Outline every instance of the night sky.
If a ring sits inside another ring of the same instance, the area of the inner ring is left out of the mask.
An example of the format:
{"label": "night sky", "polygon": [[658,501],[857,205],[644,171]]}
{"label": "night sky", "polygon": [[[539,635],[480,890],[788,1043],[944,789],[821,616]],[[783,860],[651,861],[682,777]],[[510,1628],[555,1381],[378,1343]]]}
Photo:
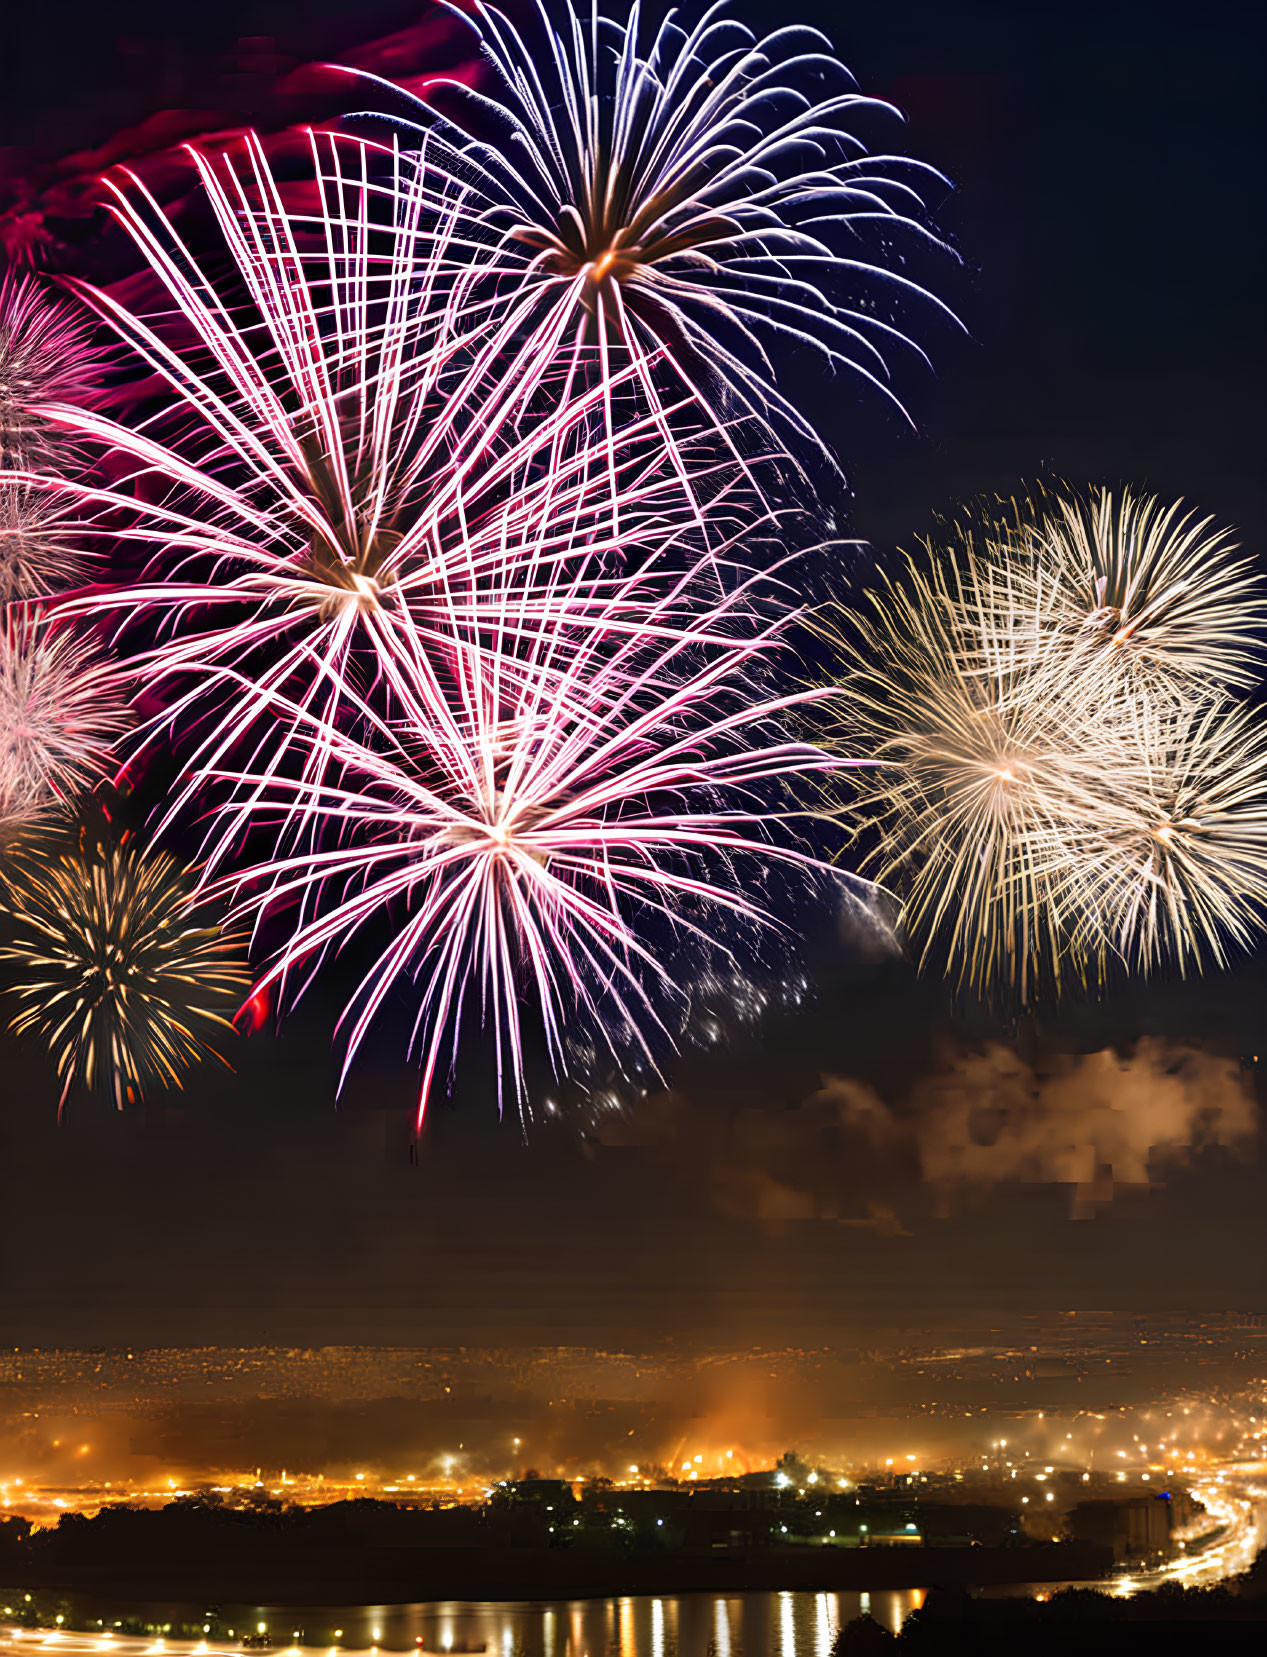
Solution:
{"label": "night sky", "polygon": [[[441,1344],[536,1341],[634,1345],[662,1339],[856,1344],[1058,1307],[1262,1308],[1267,1178],[1255,1147],[1218,1124],[1232,1084],[1218,1062],[1258,1051],[1265,977],[1261,960],[1195,986],[1129,990],[1015,1033],[953,1017],[944,994],[889,957],[873,957],[826,912],[810,951],[811,1001],[710,1053],[687,1052],[672,1078],[676,1091],[623,1127],[499,1124],[479,1089],[433,1118],[415,1166],[407,1153],[412,1077],[384,1051],[358,1069],[337,1112],[326,1042],[330,1009],[316,1001],[275,1037],[234,1046],[235,1074],[205,1066],[182,1099],[118,1116],[86,1104],[57,1127],[55,1081],[30,1051],[0,1048],[6,1235],[0,1278],[0,1329],[12,1344],[377,1340]],[[911,370],[902,383],[916,432],[797,362],[785,382],[842,453],[854,495],[854,528],[884,558],[956,501],[1045,474],[1181,494],[1237,527],[1260,554],[1267,522],[1259,405],[1263,378],[1263,11],[1253,5],[904,3],[850,7],[800,0],[792,15],[825,28],[864,86],[909,112],[908,146],[956,182],[939,216],[964,262],[945,290],[967,323],[967,340],[942,339],[934,377]],[[0,103],[0,158],[11,176],[169,106],[253,108],[268,75],[245,84],[228,69],[239,36],[271,36],[284,63],[337,54],[413,20],[415,7],[381,2],[72,6],[16,7]],[[1195,1140],[1215,1140],[1140,1187],[1083,1198],[1041,1166],[953,1190],[920,1175],[928,1077],[961,1076],[976,1042],[1018,1043],[1035,1094],[1060,1055],[1165,1038],[1152,1078],[1183,1062]],[[824,1076],[866,1084],[904,1126],[881,1143],[819,1102]],[[740,4],[737,14],[769,27],[774,8]]]}

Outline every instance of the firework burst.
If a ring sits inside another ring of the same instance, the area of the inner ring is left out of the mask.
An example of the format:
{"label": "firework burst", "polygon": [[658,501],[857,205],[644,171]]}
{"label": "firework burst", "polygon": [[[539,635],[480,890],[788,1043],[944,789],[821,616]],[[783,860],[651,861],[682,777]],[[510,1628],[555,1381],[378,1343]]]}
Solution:
{"label": "firework burst", "polygon": [[1138,687],[1151,694],[1205,694],[1210,686],[1252,686],[1260,677],[1267,595],[1254,561],[1239,555],[1232,536],[1177,502],[1167,507],[1155,498],[1104,489],[1083,494],[1035,492],[984,532],[993,545],[997,611],[994,625],[1044,661],[1046,668],[1067,680],[1075,673],[1111,686]]}
{"label": "firework burst", "polygon": [[112,746],[128,727],[128,710],[120,695],[114,665],[100,657],[89,640],[66,623],[51,621],[30,610],[9,610],[0,628],[0,823],[14,828],[73,798],[105,771]]}
{"label": "firework burst", "polygon": [[[426,686],[357,736],[314,723],[306,740],[332,754],[341,782],[273,783],[266,791],[248,774],[218,779],[248,792],[247,804],[228,808],[264,824],[293,812],[295,797],[323,829],[324,849],[266,860],[223,881],[264,931],[283,924],[289,932],[263,982],[309,981],[313,964],[386,915],[394,916],[393,935],[359,982],[342,1023],[346,1069],[394,985],[413,979],[422,1067],[420,1122],[447,1055],[453,1065],[464,1009],[478,1003],[498,1054],[499,1087],[524,1109],[524,1020],[539,1026],[556,1068],[563,1062],[566,1027],[627,1028],[649,1062],[663,1027],[656,1004],[676,992],[652,935],[658,927],[697,944],[713,937],[709,918],[761,930],[779,925],[735,878],[737,865],[755,859],[803,871],[816,866],[808,854],[775,835],[786,812],[771,792],[833,762],[817,748],[783,737],[778,724],[789,708],[822,692],[762,698],[753,683],[783,627],[756,628],[740,593],[688,626],[631,630],[618,624],[630,604],[646,608],[630,579],[605,597],[614,625],[576,619],[527,643],[511,615],[499,642],[456,638],[445,702],[439,706]],[[531,673],[512,670],[516,650],[533,656]]]}
{"label": "firework burst", "polygon": [[73,532],[67,531],[59,505],[45,489],[9,480],[0,472],[0,604],[45,598],[80,584],[91,565],[91,557]]}
{"label": "firework burst", "polygon": [[183,1072],[210,1050],[206,1038],[214,1028],[231,1029],[228,1013],[249,981],[242,942],[199,917],[180,869],[166,853],[143,853],[134,842],[100,846],[85,834],[77,850],[15,854],[9,876],[10,937],[0,956],[21,971],[11,990],[23,1005],[11,1028],[41,1038],[54,1059],[63,1084],[62,1105],[73,1086],[107,1092],[118,1108],[139,1100],[149,1085],[180,1087]]}
{"label": "firework burst", "polygon": [[[849,694],[840,700],[831,745],[876,761],[876,769],[855,773],[841,812],[868,846],[866,866],[899,891],[922,964],[941,962],[958,988],[1022,1005],[1068,981],[1093,983],[1118,966],[1147,971],[1167,962],[1182,970],[1226,959],[1228,944],[1246,947],[1262,925],[1267,883],[1267,748],[1255,711],[1237,704],[1219,682],[1197,693],[1193,665],[1203,645],[1212,664],[1225,647],[1207,607],[1202,631],[1177,582],[1156,584],[1151,603],[1142,598],[1143,583],[1123,579],[1118,591],[1140,621],[1122,642],[1124,654],[1098,636],[1113,621],[1094,615],[1072,650],[1065,546],[1045,524],[1022,539],[964,534],[951,551],[933,550],[870,595],[870,615],[840,614],[820,625],[841,653]],[[1258,591],[1239,565],[1227,579]],[[1156,550],[1158,536],[1132,543]]]}
{"label": "firework burst", "polygon": [[497,392],[477,393],[465,354],[452,346],[449,308],[417,232],[422,196],[408,193],[400,156],[384,159],[356,140],[313,135],[311,192],[289,207],[256,140],[236,160],[193,157],[231,261],[218,284],[189,255],[173,227],[141,191],[119,189],[116,212],[168,292],[182,339],[176,342],[102,293],[84,293],[170,390],[183,417],[178,444],[89,413],[61,412],[66,428],[108,449],[113,469],[136,468],[121,484],[46,481],[61,518],[82,539],[102,535],[152,554],[137,581],[71,603],[64,612],[137,620],[160,641],[131,655],[130,668],[165,704],[140,736],[151,741],[196,730],[190,772],[251,755],[265,777],[292,757],[297,720],[359,718],[366,698],[396,695],[402,675],[438,671],[454,617],[500,616],[507,589],[533,595],[516,610],[524,626],[558,626],[560,593],[577,603],[581,589],[556,579],[560,565],[683,567],[677,550],[723,538],[751,516],[731,468],[704,455],[692,464],[693,501],[708,498],[709,524],[687,509],[654,421],[631,425],[617,445],[592,435],[598,390],[515,422]]}
{"label": "firework burst", "polygon": [[874,767],[851,773],[845,814],[857,833],[871,842],[863,867],[903,894],[907,929],[918,944],[922,965],[941,960],[957,985],[988,994],[1005,987],[1026,999],[1045,981],[1059,984],[1077,915],[1070,912],[1069,865],[1103,801],[1100,773],[1078,763],[1076,734],[1063,701],[992,622],[1000,577],[989,562],[970,557],[924,564],[911,561],[904,575],[872,592],[870,616],[841,612],[823,626],[841,655],[848,695],[836,703],[832,746],[874,762]]}
{"label": "firework burst", "polygon": [[50,298],[38,278],[11,270],[0,281],[0,470],[47,470],[64,460],[69,445],[66,433],[46,416],[47,405],[92,403],[98,392],[107,359],[94,345],[90,323],[66,302]]}
{"label": "firework burst", "polygon": [[425,139],[418,170],[443,203],[460,191],[466,236],[454,274],[468,326],[489,331],[531,387],[550,369],[604,383],[611,422],[613,370],[631,367],[640,403],[666,420],[667,405],[686,399],[727,441],[737,412],[768,433],[773,423],[815,440],[810,425],[775,387],[767,346],[778,342],[811,347],[834,369],[856,374],[896,402],[887,380],[892,353],[920,351],[909,318],[928,309],[950,314],[901,267],[937,242],[922,200],[940,175],[908,158],[869,154],[860,133],[892,109],[862,95],[823,37],[812,29],[783,28],[761,40],[711,7],[690,30],[669,17],[645,36],[638,4],[620,17],[569,12],[559,28],[539,2],[535,30],[522,35],[499,9],[476,0],[472,14],[454,9],[476,32],[499,82],[491,98],[454,84],[477,130],[496,129],[499,141],[486,142],[389,84],[389,118],[412,101]]}
{"label": "firework burst", "polygon": [[1168,965],[1182,972],[1226,963],[1231,949],[1249,949],[1261,933],[1267,911],[1267,736],[1258,710],[1215,695],[1203,701],[1137,698],[1109,713],[1104,767],[1119,776],[1099,820],[1101,854],[1083,857],[1078,876],[1085,919],[1075,944],[1097,962],[1117,960],[1145,974]]}

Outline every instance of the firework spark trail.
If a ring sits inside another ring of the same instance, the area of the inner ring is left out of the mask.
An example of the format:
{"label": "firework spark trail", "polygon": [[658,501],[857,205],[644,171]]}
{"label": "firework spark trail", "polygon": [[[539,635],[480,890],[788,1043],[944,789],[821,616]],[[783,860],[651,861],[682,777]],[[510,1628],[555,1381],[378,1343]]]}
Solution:
{"label": "firework spark trail", "polygon": [[23,1004],[11,1027],[20,1034],[38,1035],[50,1050],[63,1083],[61,1107],[75,1085],[107,1091],[117,1107],[140,1100],[148,1083],[180,1087],[182,1073],[208,1051],[209,1028],[232,1029],[228,1014],[249,983],[243,942],[199,917],[180,869],[166,853],[144,853],[135,842],[97,846],[86,833],[75,850],[25,849],[14,856],[6,876],[12,933],[0,956],[20,968],[21,976],[9,989]]}
{"label": "firework spark trail", "polygon": [[[385,189],[375,156],[360,141],[312,136],[318,207],[288,208],[255,140],[240,166],[193,157],[234,263],[230,280],[216,287],[141,188],[118,194],[117,214],[160,278],[202,356],[172,343],[106,295],[83,290],[192,415],[180,447],[79,410],[45,412],[134,466],[136,475],[110,485],[46,480],[66,520],[82,536],[106,534],[154,555],[138,582],[65,605],[66,613],[141,619],[158,628],[161,642],[132,656],[131,671],[167,703],[139,734],[143,744],[196,728],[190,772],[241,759],[246,746],[265,780],[285,764],[294,747],[295,723],[275,720],[283,702],[332,725],[374,689],[398,695],[402,671],[418,676],[446,646],[453,612],[499,617],[504,589],[520,584],[534,599],[517,607],[523,627],[558,627],[560,592],[573,604],[601,604],[608,627],[617,624],[596,573],[589,590],[555,581],[558,564],[662,566],[670,582],[706,542],[720,567],[727,540],[756,516],[733,467],[678,446],[693,471],[689,509],[651,418],[629,425],[617,445],[592,433],[601,387],[535,414],[489,393],[471,407],[468,367],[454,362],[445,298],[434,295],[436,265],[416,233],[421,197],[400,201],[400,157]],[[320,772],[324,750],[308,744],[305,759]],[[698,500],[708,499],[708,525],[701,536]]]}
{"label": "firework spark trail", "polygon": [[0,828],[8,831],[37,819],[43,812],[74,797],[107,770],[112,747],[127,729],[130,715],[120,693],[115,665],[100,657],[86,637],[67,624],[49,620],[27,606],[7,611],[0,626]]}
{"label": "firework spark trail", "polygon": [[[684,937],[715,944],[706,916],[728,917],[761,930],[780,926],[735,880],[736,863],[752,857],[807,871],[820,867],[811,855],[774,835],[792,813],[770,796],[799,777],[840,763],[778,729],[790,709],[832,694],[816,691],[766,697],[755,689],[764,658],[781,643],[788,616],[759,627],[742,588],[690,625],[635,634],[572,608],[567,625],[526,641],[508,594],[503,635],[490,644],[456,628],[452,680],[439,706],[425,683],[387,719],[369,715],[356,735],[307,719],[308,739],[334,754],[340,782],[274,779],[264,792],[249,773],[204,780],[248,791],[250,816],[263,823],[292,813],[295,799],[327,830],[324,848],[267,859],[218,881],[265,932],[297,903],[303,909],[261,983],[278,984],[385,914],[397,914],[397,931],[363,976],[343,1015],[344,1075],[393,986],[410,977],[418,983],[414,1041],[421,1049],[420,1123],[447,1046],[453,1068],[464,1009],[477,998],[497,1052],[499,1088],[525,1110],[523,1004],[529,1001],[557,1067],[570,1012],[597,1026],[608,1016],[632,1030],[648,1059],[663,1029],[655,1003],[675,992],[667,967],[636,923],[649,920]],[[605,602],[619,619],[632,598],[619,584]],[[527,652],[533,671],[515,671],[514,657]]]}
{"label": "firework spark trail", "polygon": [[495,148],[386,80],[365,76],[390,92],[385,120],[412,103],[424,141],[418,174],[440,204],[463,196],[463,229],[450,243],[465,324],[478,331],[500,320],[500,347],[516,339],[517,373],[533,386],[549,364],[564,367],[568,384],[591,375],[604,387],[607,430],[617,422],[611,377],[630,365],[642,405],[655,413],[672,450],[670,409],[683,398],[726,440],[736,407],[766,434],[783,425],[827,451],[798,410],[776,388],[765,341],[810,346],[832,367],[856,374],[891,401],[886,353],[910,351],[926,361],[904,318],[909,307],[955,321],[944,305],[898,268],[916,248],[947,251],[929,228],[920,187],[945,184],[934,170],[906,158],[871,154],[847,122],[892,109],[863,95],[817,31],[788,27],[760,40],[712,6],[689,31],[667,17],[645,47],[636,3],[624,22],[592,9],[587,25],[572,9],[560,30],[539,0],[536,33],[521,35],[500,11],[477,0],[472,14],[453,8],[476,32],[501,84],[493,98],[452,83],[478,124],[492,121],[510,140]]}

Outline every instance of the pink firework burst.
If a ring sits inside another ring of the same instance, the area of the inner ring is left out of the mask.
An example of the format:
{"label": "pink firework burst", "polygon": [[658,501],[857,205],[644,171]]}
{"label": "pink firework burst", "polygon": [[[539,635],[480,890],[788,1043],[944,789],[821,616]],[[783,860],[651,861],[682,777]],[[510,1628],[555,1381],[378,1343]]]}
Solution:
{"label": "pink firework burst", "polygon": [[[344,1075],[391,990],[403,981],[415,985],[421,1073],[419,1124],[445,1061],[455,1063],[464,1011],[477,1003],[498,1054],[499,1089],[525,1110],[524,1019],[539,1025],[555,1067],[563,1062],[563,1031],[578,1019],[628,1028],[650,1062],[664,1029],[656,1006],[676,992],[658,935],[718,947],[727,922],[777,930],[782,925],[745,889],[738,870],[751,859],[806,872],[820,865],[786,833],[793,806],[780,791],[836,762],[781,729],[788,710],[824,692],[767,696],[759,690],[765,658],[781,644],[791,613],[764,624],[744,587],[686,623],[656,626],[670,599],[648,604],[634,575],[604,593],[605,619],[590,602],[568,609],[565,625],[525,638],[508,599],[505,628],[493,639],[455,628],[450,675],[439,703],[428,681],[399,696],[393,717],[369,718],[355,734],[304,718],[305,741],[333,757],[339,780],[260,781],[248,772],[209,777],[246,795],[224,809],[266,825],[302,809],[320,828],[321,848],[270,858],[220,881],[266,932],[283,925],[289,932],[261,984],[307,983],[321,958],[388,914],[394,929],[350,998],[343,1020]],[[648,625],[634,632],[623,620],[631,609],[645,613]]]}
{"label": "pink firework burst", "polygon": [[462,126],[387,82],[386,119],[407,110],[424,138],[417,164],[427,192],[446,205],[460,192],[463,235],[450,243],[468,322],[497,329],[529,385],[550,365],[609,386],[612,375],[632,367],[641,405],[662,414],[684,398],[724,436],[739,415],[767,434],[785,425],[822,447],[805,418],[776,388],[768,346],[808,346],[833,370],[857,375],[899,407],[888,366],[895,353],[923,357],[914,318],[932,312],[953,323],[951,312],[908,272],[946,248],[931,229],[924,197],[947,186],[933,169],[905,157],[870,153],[863,135],[895,110],[862,94],[821,33],[789,26],[760,39],[711,5],[693,28],[680,25],[672,12],[645,33],[638,4],[619,16],[565,7],[562,23],[538,0],[534,27],[523,33],[496,7],[476,0],[471,8],[451,8],[473,27],[497,80],[489,95],[453,83],[451,103],[470,117]]}
{"label": "pink firework burst", "polygon": [[25,473],[13,478],[0,472],[0,605],[43,598],[81,584],[94,561],[79,533],[66,527],[65,518],[75,516],[74,502],[58,501],[47,489],[25,482]]}
{"label": "pink firework burst", "polygon": [[33,274],[10,269],[0,280],[0,472],[31,469],[46,470],[63,461],[71,442],[66,431],[43,412],[47,404],[92,404],[98,397],[108,358],[94,343],[91,320],[63,299],[51,296],[47,284]]}
{"label": "pink firework burst", "polygon": [[106,770],[112,747],[127,728],[130,716],[118,689],[118,676],[113,664],[100,657],[90,640],[67,624],[47,620],[30,608],[9,609],[0,628],[0,832],[9,835],[85,789]]}
{"label": "pink firework burst", "polygon": [[[690,508],[654,418],[632,422],[614,443],[595,420],[607,387],[526,408],[520,387],[498,387],[488,354],[454,323],[459,303],[433,239],[421,237],[422,174],[354,139],[312,135],[313,175],[292,201],[253,140],[237,159],[193,157],[229,261],[214,279],[141,186],[117,190],[116,211],[171,301],[166,322],[148,322],[102,292],[82,291],[167,388],[175,411],[136,431],[96,414],[53,408],[49,416],[109,453],[114,482],[44,482],[78,535],[111,537],[140,550],[146,561],[137,581],[71,602],[69,611],[141,622],[153,639],[132,655],[130,668],[163,703],[139,740],[184,736],[191,777],[250,756],[263,779],[289,766],[301,722],[332,728],[364,716],[368,702],[437,686],[456,620],[501,622],[509,590],[522,628],[558,626],[560,605],[602,602],[605,563],[682,569],[702,537],[718,543],[751,517],[735,467],[692,455]],[[580,557],[592,574],[580,587],[558,576]],[[318,775],[328,751],[306,741],[303,761]],[[707,528],[696,508],[708,499]]]}

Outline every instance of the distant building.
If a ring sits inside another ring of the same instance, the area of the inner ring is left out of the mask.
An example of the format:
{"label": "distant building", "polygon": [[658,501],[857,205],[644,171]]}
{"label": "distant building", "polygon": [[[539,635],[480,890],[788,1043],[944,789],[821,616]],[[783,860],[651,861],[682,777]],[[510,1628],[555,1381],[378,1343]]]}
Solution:
{"label": "distant building", "polygon": [[1166,1555],[1170,1550],[1174,1519],[1173,1508],[1168,1495],[1159,1494],[1118,1500],[1095,1500],[1078,1503],[1068,1514],[1069,1534],[1073,1540],[1093,1543],[1111,1549],[1115,1564],[1130,1565],[1146,1564]]}
{"label": "distant building", "polygon": [[495,1504],[511,1506],[532,1506],[546,1511],[573,1512],[578,1506],[570,1481],[551,1478],[530,1477],[525,1479],[503,1481],[494,1487],[492,1499]]}

